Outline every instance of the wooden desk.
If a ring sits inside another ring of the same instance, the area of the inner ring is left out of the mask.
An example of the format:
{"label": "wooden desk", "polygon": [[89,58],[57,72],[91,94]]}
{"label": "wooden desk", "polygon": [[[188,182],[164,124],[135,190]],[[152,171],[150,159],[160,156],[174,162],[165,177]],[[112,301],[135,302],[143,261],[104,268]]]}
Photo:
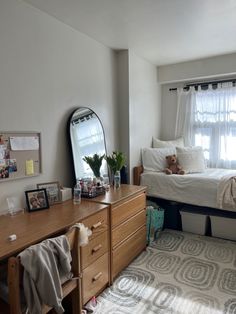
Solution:
{"label": "wooden desk", "polygon": [[[0,261],[21,251],[27,247],[66,230],[66,229],[74,224],[83,220],[90,216],[91,216],[108,207],[102,204],[97,204],[93,202],[86,201],[82,201],[80,205],[74,205],[71,200],[53,206],[49,209],[37,211],[29,213],[27,212],[15,215],[16,216],[0,216]],[[11,242],[7,238],[12,234],[16,234],[17,238],[15,241]]]}
{"label": "wooden desk", "polygon": [[[111,188],[109,192],[90,200],[82,200],[81,205],[74,205],[72,200],[59,204],[53,206],[49,209],[28,213],[28,212],[12,216],[0,216],[0,261],[5,259],[21,251],[31,245],[39,242],[49,237],[58,235],[77,222],[82,222],[93,231],[89,244],[81,249],[82,273],[82,296],[83,304],[89,300],[92,296],[100,293],[117,275],[126,266],[146,247],[146,198],[145,187],[128,185],[123,185],[118,189]],[[17,239],[11,243],[7,238],[12,234],[17,234]]]}

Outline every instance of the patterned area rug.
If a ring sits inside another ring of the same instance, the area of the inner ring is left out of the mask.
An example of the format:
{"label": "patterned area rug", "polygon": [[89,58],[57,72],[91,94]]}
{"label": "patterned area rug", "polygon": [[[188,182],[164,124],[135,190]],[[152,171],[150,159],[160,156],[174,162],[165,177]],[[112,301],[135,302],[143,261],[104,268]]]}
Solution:
{"label": "patterned area rug", "polygon": [[106,289],[98,298],[98,303],[95,309],[94,313],[98,314],[140,314],[144,313],[177,314],[236,314],[236,242],[229,241],[170,230],[165,230],[161,234],[158,240],[150,246],[120,274],[111,287]]}

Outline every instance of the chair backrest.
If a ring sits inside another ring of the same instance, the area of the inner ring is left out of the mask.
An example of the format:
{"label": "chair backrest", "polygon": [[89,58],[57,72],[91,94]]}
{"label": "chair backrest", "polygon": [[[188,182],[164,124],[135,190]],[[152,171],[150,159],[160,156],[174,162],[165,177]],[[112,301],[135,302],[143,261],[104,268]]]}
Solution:
{"label": "chair backrest", "polygon": [[[70,245],[71,252],[72,258],[72,272],[74,277],[70,280],[66,281],[62,286],[63,298],[71,293],[72,297],[72,304],[73,314],[80,314],[82,307],[81,300],[81,296],[80,261],[79,233],[79,228],[72,228],[65,234],[67,238]],[[23,267],[20,262],[20,257],[10,257],[8,261],[8,284],[9,294],[10,314],[22,314],[22,310],[21,308],[22,304],[21,291],[22,291]],[[46,305],[43,305],[42,313],[48,313],[52,308]]]}

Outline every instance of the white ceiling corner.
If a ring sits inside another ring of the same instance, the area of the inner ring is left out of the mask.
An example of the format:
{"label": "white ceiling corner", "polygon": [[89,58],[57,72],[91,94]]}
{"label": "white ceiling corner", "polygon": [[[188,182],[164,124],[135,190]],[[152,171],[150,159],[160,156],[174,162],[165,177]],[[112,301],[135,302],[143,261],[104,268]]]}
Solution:
{"label": "white ceiling corner", "polygon": [[236,0],[133,0],[23,0],[43,11],[103,44],[114,49],[132,49],[135,53],[156,65],[164,65],[213,56],[236,52],[236,42],[235,38],[236,22]]}

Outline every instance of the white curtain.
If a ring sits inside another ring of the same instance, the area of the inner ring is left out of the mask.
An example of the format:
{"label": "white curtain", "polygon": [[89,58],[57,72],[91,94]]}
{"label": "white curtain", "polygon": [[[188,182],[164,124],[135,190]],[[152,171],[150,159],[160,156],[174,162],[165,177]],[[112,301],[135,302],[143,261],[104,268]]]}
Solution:
{"label": "white curtain", "polygon": [[203,147],[205,156],[208,162],[208,167],[225,168],[236,168],[236,88],[230,83],[226,83],[218,85],[214,90],[210,84],[207,90],[201,90],[201,87],[196,91],[192,88],[188,91],[178,90],[178,105],[176,123],[176,137],[184,136],[187,145],[195,145]]}
{"label": "white curtain", "polygon": [[195,97],[196,93],[194,89],[194,87],[189,87],[191,88],[187,91],[181,88],[182,89],[177,89],[177,101],[178,99],[177,106],[176,126],[175,133],[175,138],[184,137],[185,145],[188,146],[192,145],[192,144],[194,140],[193,127],[192,128],[194,116],[194,109]]}

